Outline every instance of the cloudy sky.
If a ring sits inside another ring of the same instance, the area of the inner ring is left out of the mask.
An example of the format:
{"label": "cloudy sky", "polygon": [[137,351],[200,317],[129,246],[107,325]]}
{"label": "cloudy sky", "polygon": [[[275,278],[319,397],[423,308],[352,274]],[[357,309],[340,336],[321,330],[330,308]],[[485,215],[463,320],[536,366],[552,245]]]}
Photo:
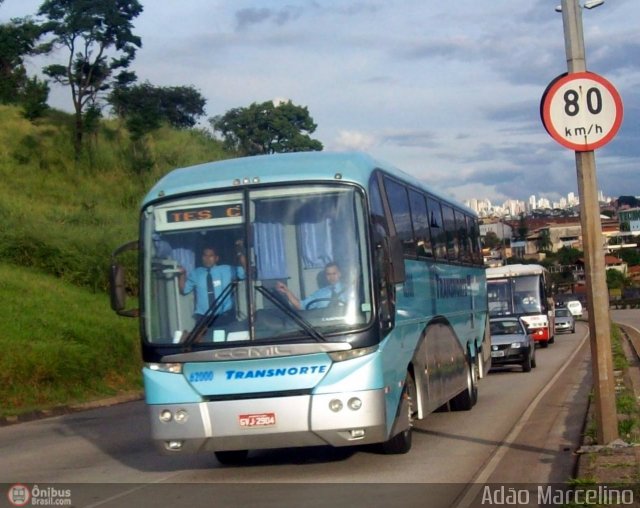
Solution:
{"label": "cloudy sky", "polygon": [[[551,80],[567,70],[561,15],[553,10],[561,0],[458,0],[454,2],[427,0],[140,0],[145,10],[135,21],[135,33],[143,39],[132,68],[141,80],[160,86],[194,85],[207,100],[207,117],[224,114],[227,110],[273,99],[289,99],[296,105],[306,106],[319,128],[311,135],[322,142],[327,150],[359,149],[386,160],[458,199],[487,198],[499,203],[508,198],[526,200],[532,193],[552,199],[577,191],[574,153],[556,143],[544,130],[539,115],[540,98]],[[596,153],[598,182],[605,195],[640,194],[640,0],[607,0],[603,6],[582,12],[588,69],[606,77],[619,91],[624,104],[624,121],[616,138]],[[36,13],[41,0],[5,0],[0,7],[0,21]],[[71,110],[69,91],[53,86],[50,102],[61,109]],[[37,73],[43,62],[30,60],[30,73]]]}

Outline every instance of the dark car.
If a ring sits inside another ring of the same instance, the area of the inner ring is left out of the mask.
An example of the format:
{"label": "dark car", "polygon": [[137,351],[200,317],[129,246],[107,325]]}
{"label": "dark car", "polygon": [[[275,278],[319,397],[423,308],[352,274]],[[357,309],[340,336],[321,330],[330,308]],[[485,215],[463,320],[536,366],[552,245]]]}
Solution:
{"label": "dark car", "polygon": [[518,317],[504,317],[500,318],[491,318],[490,323],[491,345],[492,366],[509,365],[521,365],[524,372],[530,372],[532,367],[536,367],[535,350],[535,344],[531,335],[527,333],[524,323]]}
{"label": "dark car", "polygon": [[554,327],[556,332],[566,332],[575,333],[575,319],[573,315],[569,309],[565,308],[555,308],[555,323]]}

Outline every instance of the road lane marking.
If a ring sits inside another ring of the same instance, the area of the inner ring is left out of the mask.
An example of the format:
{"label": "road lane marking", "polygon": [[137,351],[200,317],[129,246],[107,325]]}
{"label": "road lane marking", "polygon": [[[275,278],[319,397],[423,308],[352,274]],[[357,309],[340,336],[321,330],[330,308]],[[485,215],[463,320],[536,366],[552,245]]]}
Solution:
{"label": "road lane marking", "polygon": [[499,464],[511,447],[542,399],[572,362],[576,355],[579,353],[589,336],[589,329],[573,352],[564,364],[538,394],[530,405],[525,411],[502,443],[498,446],[485,466],[469,485],[463,497],[458,503],[454,505],[454,508],[469,508],[477,498],[487,481],[495,471]]}

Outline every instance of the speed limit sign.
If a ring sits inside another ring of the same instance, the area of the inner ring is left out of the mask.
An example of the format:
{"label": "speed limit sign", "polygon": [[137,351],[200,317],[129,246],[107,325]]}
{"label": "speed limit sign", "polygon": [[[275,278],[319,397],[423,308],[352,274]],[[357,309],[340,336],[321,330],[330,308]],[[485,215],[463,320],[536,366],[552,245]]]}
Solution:
{"label": "speed limit sign", "polygon": [[560,144],[575,151],[590,151],[602,147],[614,137],[622,123],[623,109],[621,97],[611,83],[597,74],[590,72],[578,72],[559,76],[549,84],[542,97],[540,109],[543,124],[548,133]]}

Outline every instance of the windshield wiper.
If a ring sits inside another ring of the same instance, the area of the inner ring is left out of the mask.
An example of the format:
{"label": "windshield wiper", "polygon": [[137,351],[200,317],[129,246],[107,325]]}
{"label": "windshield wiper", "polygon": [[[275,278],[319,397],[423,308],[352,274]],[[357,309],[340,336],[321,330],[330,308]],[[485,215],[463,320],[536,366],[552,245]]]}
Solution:
{"label": "windshield wiper", "polygon": [[192,330],[188,334],[183,344],[184,348],[191,346],[196,340],[200,338],[203,334],[214,322],[218,316],[217,312],[230,294],[234,291],[238,283],[238,280],[233,280],[224,288],[219,297],[215,299],[215,300]]}
{"label": "windshield wiper", "polygon": [[325,337],[310,324],[310,323],[294,310],[289,307],[279,299],[269,290],[263,286],[254,285],[255,289],[268,298],[277,308],[290,317],[313,338],[317,341],[326,342]]}

